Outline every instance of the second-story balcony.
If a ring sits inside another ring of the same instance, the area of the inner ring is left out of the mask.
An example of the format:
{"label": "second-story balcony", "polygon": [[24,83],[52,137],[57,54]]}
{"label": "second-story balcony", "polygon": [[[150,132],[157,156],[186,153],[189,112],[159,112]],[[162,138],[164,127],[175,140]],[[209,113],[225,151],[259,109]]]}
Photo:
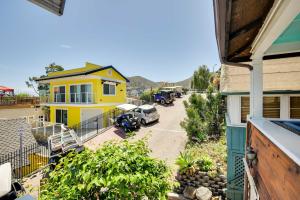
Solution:
{"label": "second-story balcony", "polygon": [[41,104],[90,104],[95,103],[94,96],[96,96],[92,93],[88,92],[83,92],[79,93],[56,93],[52,96],[41,96],[40,99]]}

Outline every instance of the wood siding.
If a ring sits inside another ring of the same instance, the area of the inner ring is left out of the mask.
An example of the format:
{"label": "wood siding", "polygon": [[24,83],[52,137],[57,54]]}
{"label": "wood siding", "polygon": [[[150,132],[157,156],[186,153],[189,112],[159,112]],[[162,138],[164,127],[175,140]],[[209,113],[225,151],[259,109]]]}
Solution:
{"label": "wood siding", "polygon": [[247,144],[250,144],[251,146],[257,154],[257,158],[258,162],[252,169],[253,176],[256,182],[257,187],[260,197],[260,199],[265,200],[269,199],[282,200],[293,200],[300,199],[300,167],[275,145],[265,136],[253,125],[249,122],[248,127],[247,140]]}

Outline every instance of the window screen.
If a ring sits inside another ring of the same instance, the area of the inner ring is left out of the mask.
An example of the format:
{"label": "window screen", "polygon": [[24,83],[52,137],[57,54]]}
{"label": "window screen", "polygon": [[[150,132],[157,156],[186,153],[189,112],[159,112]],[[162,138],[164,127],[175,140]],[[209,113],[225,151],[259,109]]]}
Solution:
{"label": "window screen", "polygon": [[280,97],[276,97],[272,96],[273,97],[263,97],[263,117],[268,118],[280,118]]}
{"label": "window screen", "polygon": [[250,112],[250,102],[249,97],[248,97],[244,96],[246,97],[241,97],[241,123],[246,123],[247,121],[247,116]]}
{"label": "window screen", "polygon": [[300,96],[292,96],[294,97],[290,97],[290,118],[295,119],[300,119]]}

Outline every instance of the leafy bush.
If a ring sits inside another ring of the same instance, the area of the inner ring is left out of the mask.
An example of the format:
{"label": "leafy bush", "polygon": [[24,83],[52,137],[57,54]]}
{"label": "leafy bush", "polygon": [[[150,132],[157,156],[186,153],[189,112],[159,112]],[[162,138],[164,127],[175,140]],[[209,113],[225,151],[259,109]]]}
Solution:
{"label": "leafy bush", "polygon": [[190,139],[199,141],[200,142],[204,141],[208,137],[206,136],[213,137],[220,137],[223,131],[224,113],[224,106],[222,98],[220,93],[214,90],[212,86],[209,86],[206,93],[206,99],[200,94],[192,94],[189,99],[189,102],[185,101],[184,104],[186,109],[187,117],[181,122],[181,126],[186,130],[188,135]]}
{"label": "leafy bush", "polygon": [[62,159],[56,167],[54,171],[50,173],[50,177],[45,180],[45,184],[41,188],[41,199],[101,199],[141,199],[144,197],[151,199],[165,199],[166,194],[171,188],[171,183],[169,179],[170,172],[163,161],[159,161],[152,158],[148,155],[150,151],[146,145],[144,139],[133,143],[125,141],[119,143],[115,142],[109,142],[95,152],[89,150],[85,150],[79,154],[72,152]]}
{"label": "leafy bush", "polygon": [[213,163],[212,159],[209,156],[205,155],[207,156],[203,156],[196,162],[198,167],[199,167],[200,171],[204,171],[207,172],[212,170],[213,168]]}
{"label": "leafy bush", "polygon": [[192,157],[196,160],[203,157],[207,157],[212,158],[213,166],[214,169],[217,169],[218,165],[221,169],[222,173],[226,173],[227,165],[227,151],[226,138],[223,134],[218,140],[208,140],[204,142],[200,143],[189,142],[186,146],[185,152],[186,152],[192,155]]}
{"label": "leafy bush", "polygon": [[191,175],[195,172],[196,168],[196,163],[194,159],[190,153],[184,152],[185,153],[180,152],[180,154],[178,158],[176,159],[176,163],[179,167],[179,171],[183,173],[186,173]]}
{"label": "leafy bush", "polygon": [[151,90],[149,91],[145,91],[141,94],[140,99],[141,100],[145,101],[149,103],[149,102],[153,102],[153,96],[155,92],[156,94],[157,90]]}

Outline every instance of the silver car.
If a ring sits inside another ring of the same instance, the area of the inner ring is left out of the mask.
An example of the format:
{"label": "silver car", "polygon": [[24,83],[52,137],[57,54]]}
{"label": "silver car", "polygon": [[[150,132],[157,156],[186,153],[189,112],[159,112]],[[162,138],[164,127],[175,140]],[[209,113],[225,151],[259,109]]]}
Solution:
{"label": "silver car", "polygon": [[134,108],[134,112],[135,116],[137,116],[142,124],[145,125],[152,122],[157,121],[158,121],[160,116],[157,111],[157,110],[154,106],[150,105],[142,105],[135,109]]}

